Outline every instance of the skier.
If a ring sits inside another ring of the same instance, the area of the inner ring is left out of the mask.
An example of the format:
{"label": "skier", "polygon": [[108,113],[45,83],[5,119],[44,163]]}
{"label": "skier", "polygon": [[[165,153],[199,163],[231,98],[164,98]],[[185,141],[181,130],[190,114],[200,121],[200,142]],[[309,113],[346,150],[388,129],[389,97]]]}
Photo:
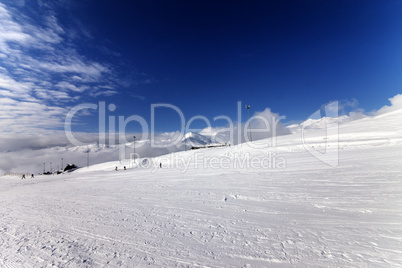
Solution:
{"label": "skier", "polygon": [[34,174],[31,174],[31,178],[34,178]]}
{"label": "skier", "polygon": [[162,168],[162,163],[160,163],[160,168]]}
{"label": "skier", "polygon": [[23,174],[22,177],[22,179],[25,179],[25,174]]}
{"label": "skier", "polygon": [[126,166],[124,166],[124,170],[126,170]]}
{"label": "skier", "polygon": [[116,165],[115,170],[116,171],[118,171],[118,167]]}

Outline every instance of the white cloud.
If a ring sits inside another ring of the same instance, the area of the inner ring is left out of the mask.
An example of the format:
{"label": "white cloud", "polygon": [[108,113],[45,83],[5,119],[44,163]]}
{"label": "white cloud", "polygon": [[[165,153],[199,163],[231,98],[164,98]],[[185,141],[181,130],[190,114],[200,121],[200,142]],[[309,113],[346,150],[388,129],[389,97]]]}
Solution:
{"label": "white cloud", "polygon": [[95,97],[102,96],[110,96],[114,95],[118,93],[116,90],[112,90],[108,89],[109,90],[100,90],[93,93],[91,93],[91,96]]}
{"label": "white cloud", "polygon": [[53,50],[52,44],[60,43],[63,39],[59,34],[63,33],[62,28],[58,25],[55,16],[50,16],[46,19],[48,22],[48,28],[42,28],[29,23],[28,21],[24,24],[19,23],[12,17],[16,15],[11,13],[4,4],[0,3],[0,51],[8,55],[13,54],[13,56],[19,55],[22,52],[21,49],[26,48],[30,48]]}
{"label": "white cloud", "polygon": [[59,34],[64,34],[65,32],[63,28],[58,24],[57,18],[53,15],[49,15],[46,19],[47,23],[48,26],[54,31]]}
{"label": "white cloud", "polygon": [[[50,150],[45,149],[54,146],[60,146],[64,147],[70,144],[63,129],[65,117],[69,110],[84,94],[91,97],[104,96],[110,96],[118,93],[115,85],[120,82],[110,65],[90,59],[79,53],[78,47],[83,45],[83,39],[93,38],[90,32],[79,21],[75,21],[76,28],[67,28],[60,24],[54,6],[64,7],[70,3],[64,0],[39,2],[40,10],[33,11],[40,17],[33,19],[25,12],[25,1],[20,0],[7,3],[0,2],[0,174],[5,171],[18,171],[24,164],[29,163],[29,167],[34,169],[44,161],[51,161],[59,157],[60,153],[57,147]],[[98,134],[74,133],[82,142],[95,142]],[[76,152],[66,152],[66,158],[79,159],[81,154]],[[99,154],[98,160],[105,160],[116,155],[112,154]],[[84,110],[75,117],[79,123],[79,116],[86,115]],[[109,54],[118,55],[104,48]]]}
{"label": "white cloud", "polygon": [[0,73],[0,97],[2,96],[6,96],[24,100],[30,100],[33,98],[30,94],[32,86],[32,84],[30,83],[23,82],[19,82],[15,80],[6,74],[2,73]]}
{"label": "white cloud", "polygon": [[[263,131],[262,135],[266,137],[260,137],[262,138],[266,138],[268,133],[268,137],[275,135],[280,136],[278,135],[283,135],[290,134],[290,132],[282,125],[281,120],[284,120],[285,118],[276,113],[273,113],[270,108],[266,108],[264,111],[260,112],[256,112],[254,115],[255,119],[251,121],[252,127],[252,128],[259,129],[266,129],[270,131],[266,133],[265,135]],[[255,136],[258,137],[258,135]]]}
{"label": "white cloud", "polygon": [[71,98],[71,96],[67,93],[63,91],[48,90],[48,89],[39,88],[34,90],[37,96],[44,100],[58,100],[56,101],[70,100]]}
{"label": "white cloud", "polygon": [[75,75],[71,78],[74,80],[78,81],[82,81],[83,79],[80,77],[76,75]]}
{"label": "white cloud", "polygon": [[[281,120],[286,119],[278,114],[271,111],[270,108],[267,108],[263,111],[256,111],[250,119],[251,127],[246,123],[241,123],[233,122],[233,134],[232,141],[228,130],[225,131],[226,127],[217,127],[219,128],[208,127],[204,129],[199,133],[210,136],[213,142],[222,143],[222,142],[234,144],[243,143],[249,140],[259,140],[277,136],[286,135],[291,133],[289,129],[283,126]],[[250,128],[251,129],[251,137],[250,135]]]}
{"label": "white cloud", "polygon": [[393,97],[388,99],[391,103],[391,105],[389,106],[383,106],[382,108],[375,112],[373,113],[376,115],[382,114],[387,112],[391,112],[397,110],[402,109],[402,94],[398,94]]}
{"label": "white cloud", "polygon": [[[41,20],[34,21],[18,7],[25,5],[25,1],[20,1],[11,7],[0,2],[0,96],[1,110],[0,133],[5,132],[9,133],[23,131],[36,134],[39,128],[50,130],[62,126],[68,109],[64,108],[67,103],[74,104],[84,93],[90,96],[99,95],[110,95],[117,93],[111,84],[112,70],[105,64],[91,60],[77,52],[77,40],[70,40],[70,32],[63,28],[53,10],[54,2],[44,3],[39,3],[42,9],[38,11]],[[93,90],[103,86],[103,90]]]}
{"label": "white cloud", "polygon": [[[11,109],[12,113],[0,113],[0,128],[9,130],[9,134],[4,131],[0,133],[0,169],[7,172],[9,171],[22,172],[27,169],[31,172],[42,172],[43,163],[56,162],[63,156],[65,163],[70,162],[80,165],[86,165],[86,156],[84,152],[85,147],[69,147],[70,143],[66,137],[64,131],[48,130],[37,128],[35,132],[27,133],[24,129],[18,128],[21,124],[15,121],[33,122],[39,126],[43,118],[41,114],[46,113],[53,119],[52,124],[58,124],[57,117],[66,111],[58,107],[50,107],[39,103],[35,104],[28,102],[18,102],[10,98],[0,98],[0,106]],[[254,118],[251,122],[253,131],[253,140],[267,138],[273,135],[272,125],[276,124],[276,136],[289,134],[290,130],[282,126],[279,115],[267,108],[262,111],[254,113]],[[212,141],[216,141],[221,142],[238,142],[237,132],[239,127],[243,136],[238,139],[243,143],[248,133],[247,125],[243,124],[238,125],[234,121],[234,141],[230,141],[228,133],[222,132],[223,128],[205,128],[200,134],[212,137]],[[109,148],[103,149],[102,145],[95,145],[91,150],[91,164],[119,159],[117,148]],[[151,148],[149,141],[142,146],[135,151],[143,157],[161,155],[185,149],[183,143],[163,148]],[[402,108],[402,95],[397,95],[390,99],[391,106],[385,106],[372,114],[390,112]],[[97,133],[73,133],[80,142],[94,144],[99,138]],[[162,144],[176,139],[180,132],[156,134],[155,143]],[[337,122],[341,124],[358,119],[350,114],[339,117]],[[255,129],[266,128],[269,124],[269,130],[258,134]],[[129,142],[133,133],[126,133],[126,138]],[[38,111],[33,114],[29,112],[33,110]],[[134,133],[139,138],[141,134]],[[113,140],[111,144],[119,143]],[[18,115],[13,118],[10,114]],[[15,106],[21,104],[19,108]],[[131,147],[128,151],[132,152]]]}
{"label": "white cloud", "polygon": [[29,42],[32,38],[30,35],[23,32],[21,25],[13,21],[10,14],[7,10],[4,4],[0,4],[0,51],[6,54],[10,53],[12,49],[10,48],[9,43],[14,42],[21,44],[25,44]]}
{"label": "white cloud", "polygon": [[89,94],[93,97],[104,96],[110,96],[114,95],[118,93],[114,87],[109,85],[102,85],[101,87],[97,87],[93,88],[92,92]]}
{"label": "white cloud", "polygon": [[[0,123],[0,128],[4,132],[31,132],[35,133],[41,128],[54,128],[63,126],[64,122],[59,119],[66,113],[66,109],[55,106],[49,106],[44,104],[32,102],[19,101],[9,98],[1,98],[0,101],[1,106],[0,115],[1,120]],[[1,150],[5,149],[0,147]]]}
{"label": "white cloud", "polygon": [[77,92],[83,92],[89,88],[88,86],[82,86],[78,87],[68,82],[63,81],[56,84],[55,87],[57,87],[64,90],[69,90]]}
{"label": "white cloud", "polygon": [[106,67],[98,63],[89,63],[87,64],[75,58],[75,63],[69,62],[65,62],[64,64],[53,62],[44,62],[35,60],[34,59],[32,63],[38,67],[46,71],[50,71],[60,73],[77,73],[86,75],[89,77],[98,78],[104,73],[110,71]]}
{"label": "white cloud", "polygon": [[[386,105],[377,110],[369,112],[365,112],[364,109],[358,107],[358,101],[354,99],[347,101],[340,101],[339,104],[338,110],[330,110],[335,114],[339,114],[339,117],[332,117],[331,121],[335,123],[343,124],[352,122],[359,119],[365,118],[369,118],[375,116],[402,109],[402,94],[398,94],[393,97],[388,99],[392,105]],[[326,122],[318,120],[322,117],[318,113],[318,118],[314,118],[318,122],[309,126],[309,128],[322,128],[322,124]],[[292,132],[299,131],[303,122],[299,124],[290,125],[289,128]],[[348,107],[353,108],[349,113],[345,112]]]}

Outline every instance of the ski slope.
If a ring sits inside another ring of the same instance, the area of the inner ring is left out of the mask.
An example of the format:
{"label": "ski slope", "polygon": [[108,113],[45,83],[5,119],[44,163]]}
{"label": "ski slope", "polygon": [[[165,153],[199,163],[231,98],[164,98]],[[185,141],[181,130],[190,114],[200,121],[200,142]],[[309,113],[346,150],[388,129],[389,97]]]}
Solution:
{"label": "ski slope", "polygon": [[[204,267],[402,267],[402,138],[401,127],[402,111],[398,110],[379,116],[358,120],[340,125],[338,149],[329,139],[324,141],[321,129],[308,129],[308,143],[327,150],[339,150],[339,163],[335,168],[325,164],[308,153],[300,142],[300,132],[278,138],[276,147],[254,148],[272,143],[272,139],[262,140],[249,144],[174,153],[157,158],[137,159],[136,165],[127,161],[108,162],[84,168],[72,173],[52,176],[38,176],[32,179],[21,180],[15,177],[0,177],[0,267]],[[265,162],[256,163],[263,158]]]}

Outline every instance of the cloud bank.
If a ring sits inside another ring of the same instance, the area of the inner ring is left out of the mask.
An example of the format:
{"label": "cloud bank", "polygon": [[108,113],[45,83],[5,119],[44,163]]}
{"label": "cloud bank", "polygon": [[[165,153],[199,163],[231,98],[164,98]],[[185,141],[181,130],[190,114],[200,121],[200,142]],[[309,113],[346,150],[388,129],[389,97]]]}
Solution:
{"label": "cloud bank", "polygon": [[[78,52],[77,45],[79,34],[75,32],[74,34],[61,25],[54,11],[52,4],[56,5],[58,1],[47,4],[39,4],[38,18],[33,18],[34,15],[26,13],[28,2],[20,1],[13,6],[0,3],[0,119],[0,133],[32,133],[43,132],[43,129],[61,129],[64,119],[69,107],[80,101],[83,95],[111,95],[117,93],[113,79],[114,75],[111,67],[107,64],[89,59]],[[37,1],[32,1],[28,3],[32,5]]]}
{"label": "cloud bank", "polygon": [[[123,155],[119,155],[119,147],[112,144],[118,144],[118,141],[112,139],[110,146],[96,143],[99,138],[97,133],[74,133],[75,137],[82,142],[88,144],[88,146],[72,146],[66,137],[64,131],[54,131],[50,132],[46,130],[39,131],[34,135],[27,133],[0,133],[0,175],[5,172],[32,172],[37,173],[43,171],[43,162],[47,167],[47,172],[50,168],[50,162],[60,164],[54,164],[53,169],[61,166],[61,158],[64,158],[64,164],[69,163],[74,163],[81,166],[85,166],[87,159],[87,152],[90,151],[90,163],[93,164],[127,158],[133,153],[132,140],[129,139],[134,135],[140,137],[142,133],[126,133],[126,140],[130,141]],[[279,114],[274,113],[268,108],[263,111],[257,112],[253,115],[255,119],[251,120],[253,140],[265,139],[270,137],[274,134],[273,125],[276,124],[275,134],[279,136],[289,134],[294,126],[284,127],[281,123]],[[217,128],[209,128],[203,129],[200,133],[208,142],[227,143],[235,144],[247,141],[249,133],[248,130],[248,122],[234,125],[233,137],[231,137],[226,129],[221,127]],[[193,140],[184,138],[181,142],[160,148],[153,148],[149,140],[138,142],[136,146],[136,153],[142,157],[153,157],[187,149],[192,145]],[[354,116],[353,111],[336,119],[341,124],[359,119],[363,117],[370,117],[402,109],[402,95],[399,94],[389,99],[390,104],[383,107],[378,110],[366,114],[362,114],[361,109],[358,109],[359,116]],[[154,142],[159,145],[166,144],[180,136],[180,132],[156,133]],[[262,131],[257,133],[255,129],[259,129]]]}

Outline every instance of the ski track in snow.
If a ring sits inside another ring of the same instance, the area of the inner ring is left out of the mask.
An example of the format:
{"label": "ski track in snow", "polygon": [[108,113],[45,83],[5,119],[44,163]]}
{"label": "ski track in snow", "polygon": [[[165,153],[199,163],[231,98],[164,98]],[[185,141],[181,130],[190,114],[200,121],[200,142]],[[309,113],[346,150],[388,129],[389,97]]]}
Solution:
{"label": "ski track in snow", "polygon": [[[55,176],[38,176],[34,179],[21,180],[14,177],[0,177],[0,267],[142,267],[146,266],[163,267],[402,267],[402,144],[378,146],[352,147],[340,151],[340,163],[338,167],[332,168],[315,159],[305,151],[276,152],[286,159],[286,168],[282,170],[252,169],[217,169],[191,166],[186,172],[169,166],[152,172],[152,168],[139,168],[115,171],[83,171]],[[248,149],[244,144],[230,148],[216,148],[203,151],[207,154],[226,156],[233,161],[235,152],[242,154],[249,152],[257,155],[265,150]],[[188,155],[198,152],[183,152]]]}

